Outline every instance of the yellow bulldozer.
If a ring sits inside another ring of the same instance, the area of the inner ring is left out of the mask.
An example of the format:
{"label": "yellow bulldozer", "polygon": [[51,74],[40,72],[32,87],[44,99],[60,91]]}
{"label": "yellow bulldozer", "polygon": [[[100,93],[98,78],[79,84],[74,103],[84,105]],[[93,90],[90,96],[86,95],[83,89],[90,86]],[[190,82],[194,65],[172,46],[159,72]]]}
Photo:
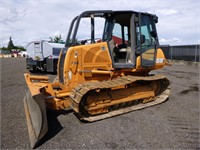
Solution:
{"label": "yellow bulldozer", "polygon": [[132,11],[123,11],[101,10],[97,11],[85,11],[73,19],[69,28],[65,46],[60,53],[57,70],[58,75],[52,84],[47,76],[35,76],[28,74],[24,74],[29,90],[24,98],[24,103],[31,146],[33,149],[48,131],[47,109],[54,110],[64,110],[72,109],[79,119],[84,121],[91,122],[111,117],[158,104],[163,102],[168,99],[170,91],[169,85],[169,81],[164,75],[156,75],[150,74],[151,70],[159,69],[168,64],[163,52],[159,47],[158,37],[155,24],[158,22],[158,17],[152,14]]}

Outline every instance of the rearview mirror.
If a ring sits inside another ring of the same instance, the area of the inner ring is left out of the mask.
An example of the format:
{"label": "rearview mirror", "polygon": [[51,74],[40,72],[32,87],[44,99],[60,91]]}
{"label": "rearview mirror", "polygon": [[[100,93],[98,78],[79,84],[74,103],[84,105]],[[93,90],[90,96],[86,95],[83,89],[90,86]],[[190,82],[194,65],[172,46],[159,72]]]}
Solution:
{"label": "rearview mirror", "polygon": [[155,32],[154,30],[150,32],[151,36],[155,38],[157,37],[157,35],[156,30]]}

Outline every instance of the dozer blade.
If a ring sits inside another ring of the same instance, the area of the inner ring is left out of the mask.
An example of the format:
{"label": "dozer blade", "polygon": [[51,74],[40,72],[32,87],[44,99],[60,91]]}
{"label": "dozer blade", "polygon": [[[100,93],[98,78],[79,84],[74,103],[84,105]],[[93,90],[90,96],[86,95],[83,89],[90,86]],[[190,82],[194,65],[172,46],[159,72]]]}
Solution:
{"label": "dozer blade", "polygon": [[44,96],[43,94],[39,94],[32,96],[30,92],[28,91],[26,94],[25,98],[24,96],[24,104],[26,116],[27,123],[29,135],[29,137],[32,149],[33,148],[35,148],[39,142],[42,137],[47,133],[48,129],[47,119],[45,101]]}

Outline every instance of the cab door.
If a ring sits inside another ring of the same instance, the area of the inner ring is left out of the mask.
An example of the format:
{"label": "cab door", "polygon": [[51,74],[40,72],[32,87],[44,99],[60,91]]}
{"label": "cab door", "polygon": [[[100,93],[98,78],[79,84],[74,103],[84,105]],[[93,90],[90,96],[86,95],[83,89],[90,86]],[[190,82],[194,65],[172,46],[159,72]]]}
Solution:
{"label": "cab door", "polygon": [[135,67],[135,58],[134,51],[135,47],[133,46],[135,45],[134,38],[136,37],[132,37],[132,31],[135,32],[134,30],[135,26],[133,25],[134,21],[134,15],[127,14],[127,20],[125,23],[123,18],[122,16],[120,20],[118,16],[116,17],[116,21],[114,24],[112,34],[112,40],[110,43],[113,41],[114,43],[113,48],[111,48],[111,55],[113,59],[113,62],[114,68],[119,69],[121,69],[126,68],[131,69]]}
{"label": "cab door", "polygon": [[136,55],[139,55],[141,59],[141,63],[142,67],[147,68],[155,65],[156,56],[157,50],[156,51],[157,43],[157,34],[155,34],[156,32],[155,23],[152,16],[145,14],[139,14],[139,22],[136,26],[136,43],[137,47],[136,51]]}

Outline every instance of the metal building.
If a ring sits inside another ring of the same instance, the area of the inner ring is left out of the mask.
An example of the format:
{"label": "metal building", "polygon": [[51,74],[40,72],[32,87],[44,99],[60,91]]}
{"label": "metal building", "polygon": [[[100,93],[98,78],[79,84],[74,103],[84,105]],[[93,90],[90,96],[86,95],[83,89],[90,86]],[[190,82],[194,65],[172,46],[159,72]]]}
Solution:
{"label": "metal building", "polygon": [[167,45],[160,45],[161,49],[163,49],[165,56],[167,59],[176,60],[180,60],[191,61],[200,62],[200,44],[195,44],[197,45],[177,45],[173,46]]}

